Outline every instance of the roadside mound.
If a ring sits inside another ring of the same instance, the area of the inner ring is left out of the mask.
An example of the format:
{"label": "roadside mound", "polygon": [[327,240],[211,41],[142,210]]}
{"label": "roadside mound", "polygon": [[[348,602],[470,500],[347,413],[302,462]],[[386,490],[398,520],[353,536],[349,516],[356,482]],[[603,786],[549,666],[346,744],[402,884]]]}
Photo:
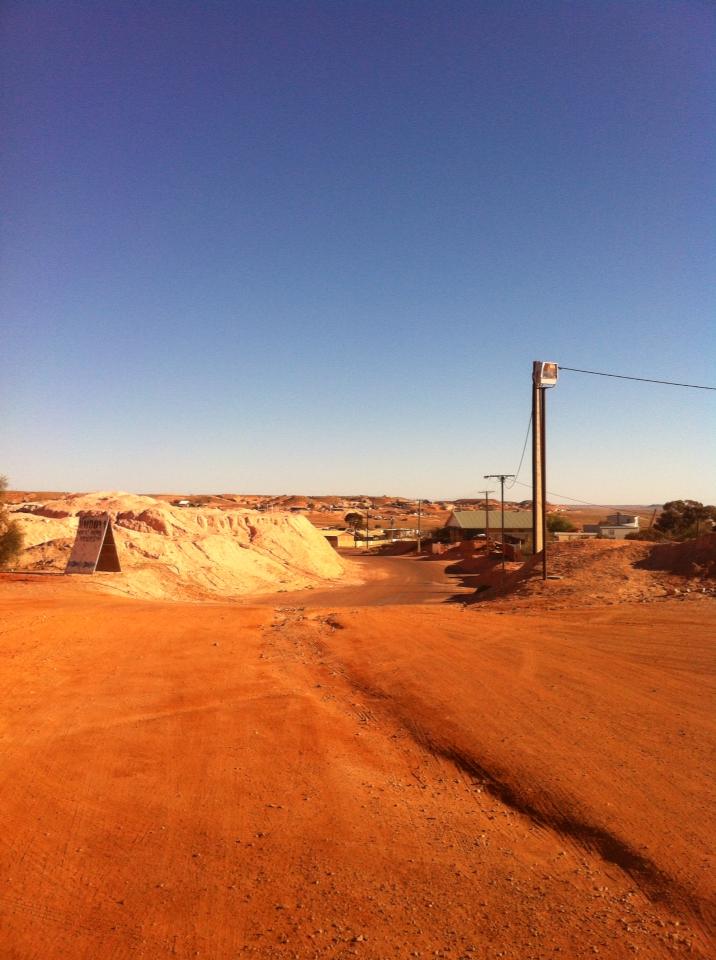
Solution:
{"label": "roadside mound", "polygon": [[694,540],[670,543],[661,543],[654,546],[648,555],[636,565],[649,570],[663,570],[683,577],[705,579],[716,579],[716,534],[708,534]]}
{"label": "roadside mound", "polygon": [[279,513],[265,514],[250,510],[225,510],[217,508],[180,508],[149,497],[113,492],[69,496],[43,503],[14,504],[13,511],[23,530],[26,546],[17,569],[38,572],[63,572],[73,543],[80,515],[110,513],[122,567],[122,574],[95,574],[88,580],[106,590],[141,598],[188,599],[216,599],[281,590],[303,589],[342,575],[344,568],[341,558],[305,517]]}
{"label": "roadside mound", "polygon": [[585,540],[550,544],[548,551],[548,580],[541,580],[541,559],[531,557],[519,568],[509,563],[505,580],[496,582],[494,573],[476,586],[476,599],[534,603],[547,602],[554,606],[571,605],[598,605],[625,602],[646,602],[669,596],[696,597],[704,598],[716,596],[716,535],[709,535],[696,541],[660,544],[638,541]]}

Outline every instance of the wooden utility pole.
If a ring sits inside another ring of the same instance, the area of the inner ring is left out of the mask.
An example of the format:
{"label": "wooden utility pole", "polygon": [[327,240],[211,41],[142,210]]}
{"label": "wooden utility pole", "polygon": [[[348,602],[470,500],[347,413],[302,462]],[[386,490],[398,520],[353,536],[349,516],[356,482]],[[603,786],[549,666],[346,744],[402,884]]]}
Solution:
{"label": "wooden utility pole", "polygon": [[485,475],[484,478],[486,479],[490,478],[499,480],[501,484],[501,534],[502,556],[502,569],[503,579],[504,581],[505,569],[505,532],[504,517],[505,511],[504,488],[505,479],[514,479],[515,475],[508,475],[500,474],[498,475]]}
{"label": "wooden utility pole", "polygon": [[421,509],[422,501],[421,499],[418,500],[417,525],[417,552],[419,556],[421,549]]}
{"label": "wooden utility pole", "polygon": [[484,494],[485,498],[485,506],[486,520],[485,531],[486,541],[489,541],[489,505],[488,496],[495,491],[493,490],[485,490],[480,492]]}
{"label": "wooden utility pole", "polygon": [[533,457],[532,461],[533,513],[533,554],[542,554],[542,569],[543,579],[546,579],[547,564],[546,507],[546,484],[544,403],[545,391],[534,382],[533,387],[532,407],[533,415]]}
{"label": "wooden utility pole", "polygon": [[532,381],[532,460],[533,554],[542,554],[542,577],[545,581],[547,577],[547,520],[546,499],[547,495],[546,464],[546,389],[557,384],[558,368],[557,363],[534,361]]}

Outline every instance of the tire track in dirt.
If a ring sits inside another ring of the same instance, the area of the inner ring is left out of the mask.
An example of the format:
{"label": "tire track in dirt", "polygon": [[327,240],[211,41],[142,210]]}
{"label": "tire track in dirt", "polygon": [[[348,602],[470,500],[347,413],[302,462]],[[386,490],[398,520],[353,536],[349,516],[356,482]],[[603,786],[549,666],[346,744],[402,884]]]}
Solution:
{"label": "tire track in dirt", "polygon": [[[461,770],[478,778],[491,795],[511,809],[528,818],[534,825],[553,832],[560,837],[571,841],[591,853],[595,853],[605,861],[616,865],[635,881],[653,903],[665,903],[698,916],[700,912],[697,903],[688,890],[657,867],[653,861],[637,852],[633,847],[613,833],[585,820],[558,813],[549,814],[520,795],[518,787],[491,771],[474,757],[449,744],[440,744],[428,734],[411,724],[415,740],[437,756],[443,757]],[[544,804],[554,809],[564,805],[556,797],[545,794]]]}
{"label": "tire track in dirt", "polygon": [[[425,788],[429,783],[447,781],[455,785],[452,794],[479,804],[480,794],[501,805],[499,816],[509,821],[516,815],[517,830],[526,830],[536,836],[550,835],[553,843],[573,845],[576,854],[596,858],[597,866],[582,860],[585,871],[599,873],[601,866],[616,866],[627,880],[633,881],[649,903],[660,911],[647,916],[643,910],[639,919],[633,916],[625,928],[646,930],[656,939],[662,939],[659,930],[667,922],[680,924],[680,937],[668,946],[677,950],[686,947],[692,955],[707,957],[708,950],[702,954],[694,941],[701,938],[681,921],[662,918],[689,915],[697,928],[703,932],[703,918],[699,904],[685,888],[619,837],[599,826],[561,812],[567,805],[565,798],[545,794],[544,803],[550,813],[523,797],[519,786],[451,743],[438,740],[406,713],[387,691],[351,671],[350,667],[335,654],[330,642],[331,635],[343,626],[334,614],[306,614],[304,608],[283,608],[273,628],[280,642],[290,642],[293,658],[312,661],[333,677],[334,700],[359,723],[369,720],[377,725],[375,733],[395,743],[405,734],[423,755],[411,773],[420,787]],[[442,836],[466,856],[474,849],[475,841],[452,829],[449,819],[442,823]],[[411,801],[403,796],[404,815],[416,837],[420,831]],[[496,839],[483,830],[479,843],[494,844]],[[356,693],[369,703],[355,703]],[[495,813],[487,815],[494,823]]]}
{"label": "tire track in dirt", "polygon": [[[592,822],[563,812],[570,805],[566,796],[543,790],[540,806],[523,797],[518,781],[512,779],[503,771],[497,772],[480,759],[449,742],[437,740],[391,702],[383,692],[379,698],[385,710],[388,703],[392,716],[403,724],[415,741],[428,752],[447,761],[457,769],[477,779],[488,793],[505,806],[524,817],[538,829],[549,831],[564,842],[570,842],[588,854],[594,854],[606,863],[615,865],[633,880],[654,905],[664,905],[677,916],[688,916],[696,928],[709,940],[712,934],[711,918],[716,914],[716,905],[711,901],[705,903],[694,896],[691,890],[680,883],[616,834]],[[349,674],[344,669],[343,676],[349,679]],[[359,681],[360,688],[365,689],[366,685]]]}

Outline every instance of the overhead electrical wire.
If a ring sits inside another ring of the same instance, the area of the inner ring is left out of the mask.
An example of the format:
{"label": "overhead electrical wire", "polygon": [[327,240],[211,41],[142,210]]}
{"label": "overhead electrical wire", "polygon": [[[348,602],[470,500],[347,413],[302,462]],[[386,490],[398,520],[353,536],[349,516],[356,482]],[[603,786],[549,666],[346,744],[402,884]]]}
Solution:
{"label": "overhead electrical wire", "polygon": [[[558,364],[559,370],[599,376],[681,387],[695,389],[699,389],[711,391],[716,391],[716,386],[691,384],[651,378],[647,378],[567,367]],[[506,485],[506,489],[512,489],[516,484],[530,489],[532,485],[518,480],[523,463],[533,423],[533,417],[531,413],[518,467],[512,481]],[[596,505],[591,502],[582,500],[552,491],[546,491],[548,496],[556,497],[589,506]]]}
{"label": "overhead electrical wire", "polygon": [[533,416],[531,412],[530,416],[520,459],[514,478],[511,483],[507,483],[507,489],[511,489],[518,481],[529,439],[532,425]]}
{"label": "overhead electrical wire", "polygon": [[[550,496],[568,500],[581,504],[589,506],[605,506],[601,504],[595,504],[594,501],[585,501],[553,491],[546,491],[547,495]],[[531,489],[531,484],[520,481],[515,481],[517,484]]]}
{"label": "overhead electrical wire", "polygon": [[572,368],[560,365],[557,367],[562,370],[592,375],[644,382],[705,390],[716,391],[716,386],[701,385],[689,384],[650,378],[646,378],[594,371],[576,368]]}

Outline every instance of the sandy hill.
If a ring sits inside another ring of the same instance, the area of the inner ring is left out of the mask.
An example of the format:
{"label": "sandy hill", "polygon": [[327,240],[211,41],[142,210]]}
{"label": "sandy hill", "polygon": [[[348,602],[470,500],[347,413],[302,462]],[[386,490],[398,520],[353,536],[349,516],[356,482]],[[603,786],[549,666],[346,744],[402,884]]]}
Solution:
{"label": "sandy hill", "polygon": [[12,509],[24,532],[26,547],[17,568],[33,571],[64,571],[81,514],[109,513],[112,519],[123,572],[119,574],[94,574],[92,585],[134,597],[180,599],[214,599],[273,591],[299,589],[342,576],[345,567],[341,559],[305,517],[279,513],[266,514],[250,510],[177,507],[150,497],[110,491],[15,504]]}

